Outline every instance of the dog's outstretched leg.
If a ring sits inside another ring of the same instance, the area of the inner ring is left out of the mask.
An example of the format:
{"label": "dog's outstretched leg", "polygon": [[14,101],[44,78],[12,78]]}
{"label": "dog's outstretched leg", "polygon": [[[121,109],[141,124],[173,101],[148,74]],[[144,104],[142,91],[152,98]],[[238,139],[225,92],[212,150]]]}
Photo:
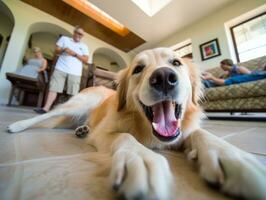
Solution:
{"label": "dog's outstretched leg", "polygon": [[[22,120],[14,123],[8,126],[7,129],[9,133],[13,133],[22,131],[28,128],[38,124],[40,123],[40,127],[44,127],[45,126],[44,122],[47,124],[49,124],[50,119],[48,122],[47,120],[55,117],[70,116],[75,116],[75,110],[77,113],[78,109],[74,107],[72,108],[67,108],[63,105],[59,107],[61,108],[57,108],[48,113],[31,118],[26,120]],[[51,123],[55,124],[55,126],[57,125],[53,122],[55,121],[51,121]],[[57,119],[52,119],[55,120],[57,121]]]}
{"label": "dog's outstretched leg", "polygon": [[[13,133],[22,131],[28,128],[36,125],[40,127],[45,127],[45,124],[51,127],[49,124],[55,124],[54,127],[58,124],[54,122],[56,120],[55,117],[66,117],[70,118],[79,119],[83,118],[89,115],[89,112],[100,104],[104,100],[114,91],[103,87],[91,87],[93,88],[88,88],[84,90],[80,93],[76,95],[71,98],[65,103],[57,107],[49,112],[45,114],[34,117],[29,119],[16,122],[12,124],[7,127],[9,133]],[[65,121],[63,120],[58,120],[59,121]]]}

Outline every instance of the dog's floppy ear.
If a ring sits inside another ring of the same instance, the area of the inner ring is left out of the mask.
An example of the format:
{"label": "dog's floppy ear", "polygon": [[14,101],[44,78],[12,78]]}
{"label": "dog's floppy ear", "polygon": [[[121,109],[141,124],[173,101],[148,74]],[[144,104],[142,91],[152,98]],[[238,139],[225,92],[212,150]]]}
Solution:
{"label": "dog's floppy ear", "polygon": [[117,110],[119,111],[123,109],[126,104],[126,100],[128,84],[128,68],[121,70],[118,75],[118,91],[117,89],[118,95],[118,106]]}

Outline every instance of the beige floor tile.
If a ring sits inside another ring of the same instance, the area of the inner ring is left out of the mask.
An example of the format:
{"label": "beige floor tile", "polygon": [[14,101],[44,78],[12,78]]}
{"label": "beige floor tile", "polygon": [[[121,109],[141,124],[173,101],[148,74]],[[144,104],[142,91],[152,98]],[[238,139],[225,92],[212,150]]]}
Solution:
{"label": "beige floor tile", "polygon": [[87,144],[85,139],[79,139],[73,134],[73,130],[69,130],[55,129],[51,130],[47,129],[33,129],[26,132],[11,134],[4,133],[5,136],[0,137],[0,163],[7,163],[25,160],[37,159],[41,158],[57,156],[71,155],[78,154],[82,154],[91,151],[95,151],[95,149]]}
{"label": "beige floor tile", "polygon": [[15,166],[10,166],[6,167],[0,166],[0,198],[1,200],[18,199],[18,197],[17,199],[15,194],[14,196],[14,191],[18,186],[21,187],[21,181],[17,181],[14,179],[18,179],[20,178],[16,176],[16,171],[19,172],[19,169]]}
{"label": "beige floor tile", "polygon": [[247,129],[247,127],[229,126],[227,126],[223,124],[224,125],[204,125],[203,128],[207,130],[211,133],[219,137],[227,137],[231,135],[239,134],[247,130],[250,130],[250,128]]}
{"label": "beige floor tile", "polygon": [[94,151],[94,149],[86,143],[85,139],[80,139],[75,136],[73,130],[67,129],[30,129],[26,131],[20,133],[16,133],[10,134],[6,132],[6,128],[9,124],[14,122],[18,120],[26,119],[36,115],[32,111],[26,108],[0,107],[1,110],[0,115],[0,163],[7,163],[25,160],[35,159],[47,157],[68,155],[79,154],[85,153],[89,151]]}
{"label": "beige floor tile", "polygon": [[[29,200],[34,199],[45,199],[56,200],[60,199],[69,200],[75,199],[76,200],[90,199],[94,200],[98,199],[105,200],[115,199],[108,180],[107,175],[96,176],[93,172],[100,167],[90,162],[90,154],[70,158],[68,157],[56,160],[43,160],[38,162],[34,161],[31,162],[18,164],[14,166],[0,167],[0,173],[3,172],[7,174],[3,179],[1,176],[0,185],[6,185],[1,181],[5,181],[10,184],[9,188],[4,187],[0,189],[0,193],[4,199],[10,199],[14,197],[18,199],[25,199]],[[195,168],[187,162],[183,154],[170,152],[161,153],[166,156],[170,163],[172,171],[175,176],[175,185],[172,191],[175,200],[189,200],[193,199],[202,200],[227,200],[231,198],[219,193],[215,190],[208,187],[205,183],[199,176]],[[13,176],[9,177],[11,173]]]}
{"label": "beige floor tile", "polygon": [[[2,163],[11,162],[15,160],[16,160],[16,144],[15,146],[16,140],[16,135],[11,135],[6,132],[5,128],[1,127],[0,126],[0,164]],[[1,123],[0,125],[1,126]]]}
{"label": "beige floor tile", "polygon": [[257,154],[253,154],[258,160],[266,166],[266,156]]}
{"label": "beige floor tile", "polygon": [[[1,177],[0,182],[0,186],[3,185],[0,189],[1,199],[25,199],[29,200],[38,199],[47,199],[54,200],[67,199],[71,200],[74,199],[78,200],[93,199],[114,199],[113,194],[106,178],[91,176],[91,172],[95,170],[95,166],[87,160],[87,156],[80,156],[73,158],[68,158],[56,160],[47,160],[38,162],[22,163],[14,166],[0,167],[0,174],[6,174],[5,177]],[[9,176],[12,172],[13,176]],[[6,185],[10,186],[7,189]]]}
{"label": "beige floor tile", "polygon": [[30,110],[20,109],[11,109],[13,108],[4,109],[0,105],[0,124],[8,126],[6,125],[8,125],[13,122],[20,120],[26,119],[31,117],[36,116],[36,114]]}
{"label": "beige floor tile", "polygon": [[206,119],[201,122],[203,122],[203,126],[205,125],[209,125],[218,126],[222,125],[230,127],[232,126],[235,127],[266,127],[266,123],[264,122],[245,121],[237,121],[221,120],[210,120]]}
{"label": "beige floor tile", "polygon": [[[56,129],[31,129],[24,132],[10,135],[6,133],[5,127],[9,124],[17,120],[28,118],[35,115],[31,109],[23,108],[0,107],[0,199],[73,199],[77,200],[90,199],[100,199],[105,200],[115,199],[108,181],[104,175],[98,176],[90,174],[100,167],[89,161],[91,153],[94,149],[86,144],[86,140],[76,138],[72,130]],[[203,120],[203,127],[218,136],[227,138],[226,140],[245,150],[255,153],[255,155],[261,162],[266,164],[266,156],[261,155],[266,153],[266,123],[218,121]],[[162,154],[166,156],[170,163],[172,171],[175,176],[175,187],[172,192],[174,195],[174,199],[187,200],[195,199],[200,200],[225,200],[230,198],[208,187],[205,183],[199,176],[197,170],[187,162],[183,154],[174,152],[164,151]]]}
{"label": "beige floor tile", "polygon": [[179,152],[168,151],[164,151],[160,153],[165,156],[168,160],[170,164],[171,170],[174,175],[175,186],[174,195],[174,199],[183,200],[190,200],[194,199],[201,200],[224,200],[233,199],[220,193],[218,191],[207,186],[206,182],[201,178],[200,177],[196,168],[194,165],[188,162],[184,154]]}
{"label": "beige floor tile", "polygon": [[246,151],[253,153],[259,154],[266,155],[266,128],[258,127],[260,128],[254,128],[244,133],[234,135],[231,137],[226,138],[227,141]]}
{"label": "beige floor tile", "polygon": [[46,157],[59,156],[67,155],[80,154],[85,153],[90,151],[94,151],[94,149],[86,143],[86,139],[82,139],[78,138],[74,135],[73,130],[51,129],[35,129],[33,130],[28,130],[26,134],[21,133],[19,139],[16,144],[17,148],[20,152],[19,160],[26,160]]}
{"label": "beige floor tile", "polygon": [[202,126],[205,129],[209,131],[215,135],[219,137],[228,137],[232,135],[235,135],[245,133],[251,131],[255,128],[259,127],[260,128],[265,129],[265,133],[266,131],[266,123],[262,122],[254,122],[234,121],[218,121],[208,120],[204,120]]}

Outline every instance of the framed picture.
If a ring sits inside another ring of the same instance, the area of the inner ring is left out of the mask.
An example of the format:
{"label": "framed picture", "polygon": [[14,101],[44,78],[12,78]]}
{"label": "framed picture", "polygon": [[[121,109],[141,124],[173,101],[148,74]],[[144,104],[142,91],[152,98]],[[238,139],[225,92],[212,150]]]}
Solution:
{"label": "framed picture", "polygon": [[211,58],[216,57],[220,55],[221,55],[219,45],[217,37],[216,39],[214,39],[205,43],[201,44],[200,47],[201,57],[203,61]]}

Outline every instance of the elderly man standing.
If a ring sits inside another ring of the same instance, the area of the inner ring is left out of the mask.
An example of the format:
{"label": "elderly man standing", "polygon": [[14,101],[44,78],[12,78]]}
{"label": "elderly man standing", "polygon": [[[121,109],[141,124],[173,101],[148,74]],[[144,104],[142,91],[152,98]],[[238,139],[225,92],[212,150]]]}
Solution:
{"label": "elderly man standing", "polygon": [[55,69],[51,77],[50,85],[48,94],[46,102],[43,108],[37,108],[33,110],[40,114],[48,112],[56,99],[58,93],[62,93],[66,82],[67,86],[67,94],[74,95],[78,93],[80,88],[80,83],[82,72],[83,63],[87,63],[89,56],[89,51],[87,45],[81,42],[81,38],[85,35],[83,29],[77,26],[74,31],[72,38],[64,36],[61,37],[56,44],[55,52],[59,57],[56,64]]}

